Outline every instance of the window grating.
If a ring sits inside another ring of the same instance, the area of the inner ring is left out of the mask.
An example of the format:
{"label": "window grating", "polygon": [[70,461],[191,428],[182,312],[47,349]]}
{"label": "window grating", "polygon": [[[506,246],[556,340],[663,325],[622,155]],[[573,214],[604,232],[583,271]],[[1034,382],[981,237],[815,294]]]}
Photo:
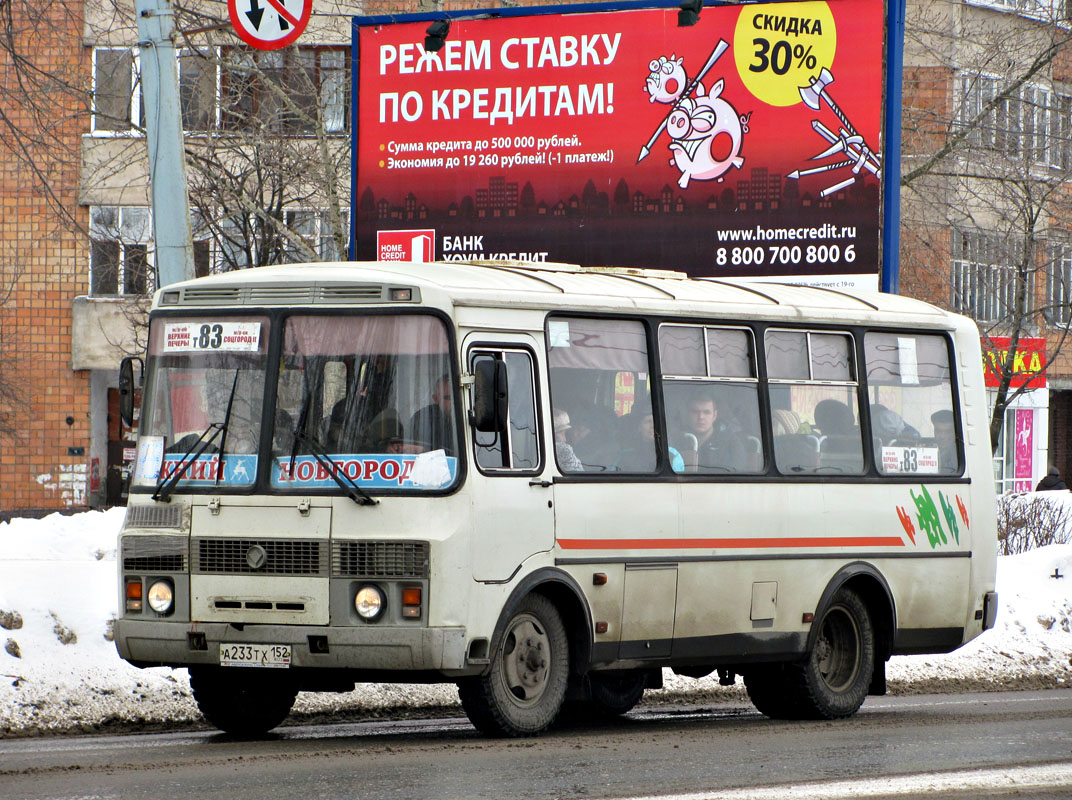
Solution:
{"label": "window grating", "polygon": [[332,574],[336,576],[357,577],[398,578],[406,579],[427,578],[429,574],[429,544],[425,542],[381,541],[342,541],[333,544]]}
{"label": "window grating", "polygon": [[[209,573],[283,575],[326,575],[327,550],[326,543],[318,540],[233,539],[213,539],[195,539],[193,549],[194,559],[193,572],[203,574]],[[257,548],[263,551],[263,565],[255,568],[261,554]]]}
{"label": "window grating", "polygon": [[124,523],[124,528],[140,527],[145,528],[180,528],[182,520],[182,508],[177,505],[132,505],[127,508]]}
{"label": "window grating", "polygon": [[187,572],[187,539],[183,536],[124,536],[121,540],[121,557],[124,571],[136,572]]}

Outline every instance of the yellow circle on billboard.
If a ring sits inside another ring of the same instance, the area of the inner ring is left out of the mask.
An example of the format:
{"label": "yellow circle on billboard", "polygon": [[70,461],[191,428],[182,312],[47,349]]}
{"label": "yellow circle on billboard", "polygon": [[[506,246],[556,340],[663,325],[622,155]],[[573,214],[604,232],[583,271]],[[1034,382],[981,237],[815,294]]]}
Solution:
{"label": "yellow circle on billboard", "polygon": [[801,89],[807,89],[823,69],[830,69],[836,52],[837,34],[832,13],[827,2],[812,2],[779,4],[759,4],[742,7],[734,34],[734,56],[738,72],[744,84],[756,98],[773,106],[789,106],[802,102]]}

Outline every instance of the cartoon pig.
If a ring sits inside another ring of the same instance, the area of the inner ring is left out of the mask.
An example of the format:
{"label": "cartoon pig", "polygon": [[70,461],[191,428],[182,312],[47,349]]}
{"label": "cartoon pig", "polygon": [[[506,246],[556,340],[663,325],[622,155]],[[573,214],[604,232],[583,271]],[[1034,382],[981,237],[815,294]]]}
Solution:
{"label": "cartoon pig", "polygon": [[724,80],[719,80],[708,95],[681,99],[668,117],[667,130],[672,140],[668,147],[674,155],[669,162],[682,172],[678,185],[686,189],[690,180],[723,180],[722,176],[732,167],[741,168],[745,161],[739,154],[742,141],[741,119],[733,106],[719,97],[724,87]]}
{"label": "cartoon pig", "polygon": [[[674,103],[684,92],[688,84],[688,78],[683,66],[683,59],[673,55],[668,59],[664,56],[650,62],[649,67],[651,73],[646,80],[645,87],[650,96],[650,103],[658,102],[666,104]],[[696,94],[701,95],[705,93],[702,85],[697,85]]]}

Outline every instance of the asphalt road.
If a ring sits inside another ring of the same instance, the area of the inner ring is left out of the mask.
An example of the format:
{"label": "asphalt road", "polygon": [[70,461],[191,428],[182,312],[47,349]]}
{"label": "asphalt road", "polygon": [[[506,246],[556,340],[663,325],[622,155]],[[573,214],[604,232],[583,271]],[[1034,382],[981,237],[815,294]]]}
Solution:
{"label": "asphalt road", "polygon": [[193,732],[0,740],[0,798],[130,798],[221,800],[373,798],[380,800],[507,798],[623,798],[646,797],[727,800],[819,800],[904,797],[953,798],[1072,798],[1072,689],[1040,692],[930,695],[869,699],[859,714],[839,723],[771,722],[743,703],[642,708],[615,724],[564,724],[538,739],[494,740],[483,738],[462,718],[288,726],[259,741],[238,741],[213,732]]}

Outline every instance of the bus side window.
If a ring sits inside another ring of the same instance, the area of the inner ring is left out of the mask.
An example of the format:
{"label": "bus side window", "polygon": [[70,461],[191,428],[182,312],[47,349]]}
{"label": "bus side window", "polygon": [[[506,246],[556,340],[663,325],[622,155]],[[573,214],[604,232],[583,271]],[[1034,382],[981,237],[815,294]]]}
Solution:
{"label": "bus side window", "polygon": [[957,475],[961,473],[960,439],[953,402],[952,379],[948,342],[943,336],[900,333],[868,332],[864,339],[872,434],[878,471],[884,474],[922,474]]}
{"label": "bus side window", "polygon": [[505,362],[507,368],[508,410],[505,429],[493,432],[474,431],[474,457],[480,471],[493,473],[512,472],[536,473],[540,468],[540,451],[536,411],[534,367],[532,357],[528,350],[475,350],[470,352],[470,370],[481,360],[495,359]]}
{"label": "bus side window", "polygon": [[549,318],[547,325],[549,383],[556,439],[554,451],[559,470],[564,474],[653,473],[658,465],[656,435],[650,400],[649,365],[644,324],[637,320],[585,318]]}
{"label": "bus side window", "polygon": [[863,441],[859,420],[858,385],[852,336],[844,332],[768,329],[765,335],[765,349],[776,469],[784,475],[813,474],[836,475],[859,475],[864,471]]}

